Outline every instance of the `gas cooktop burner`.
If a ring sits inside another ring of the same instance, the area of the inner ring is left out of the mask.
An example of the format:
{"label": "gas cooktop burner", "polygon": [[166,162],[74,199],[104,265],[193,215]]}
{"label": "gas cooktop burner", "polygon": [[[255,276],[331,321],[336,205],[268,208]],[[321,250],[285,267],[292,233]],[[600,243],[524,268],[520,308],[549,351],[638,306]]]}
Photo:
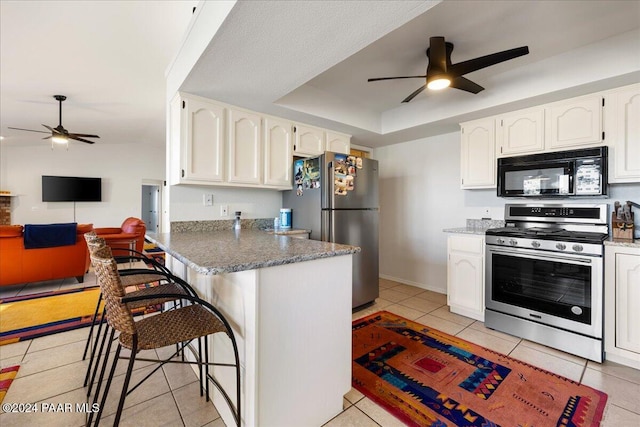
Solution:
{"label": "gas cooktop burner", "polygon": [[511,237],[517,237],[544,240],[555,240],[571,242],[593,243],[600,244],[607,238],[607,234],[603,233],[572,231],[568,231],[564,229],[554,228],[527,228],[506,227],[502,228],[487,229],[486,235],[491,235]]}

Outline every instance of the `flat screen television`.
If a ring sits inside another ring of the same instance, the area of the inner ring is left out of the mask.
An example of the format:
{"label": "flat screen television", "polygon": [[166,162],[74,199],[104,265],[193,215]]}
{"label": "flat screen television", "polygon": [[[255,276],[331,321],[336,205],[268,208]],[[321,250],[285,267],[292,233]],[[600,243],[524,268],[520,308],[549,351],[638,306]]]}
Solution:
{"label": "flat screen television", "polygon": [[70,201],[77,202],[97,202],[101,201],[101,178],[79,177],[51,176],[42,176],[42,202],[66,202]]}

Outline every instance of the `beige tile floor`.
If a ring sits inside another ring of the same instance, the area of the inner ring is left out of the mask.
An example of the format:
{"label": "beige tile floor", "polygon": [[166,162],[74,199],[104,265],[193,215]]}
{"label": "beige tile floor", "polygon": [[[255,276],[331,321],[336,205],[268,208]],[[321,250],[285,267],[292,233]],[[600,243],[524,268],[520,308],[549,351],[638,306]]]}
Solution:
{"label": "beige tile floor", "polygon": [[[380,279],[380,296],[372,306],[353,314],[353,320],[383,309],[398,314],[483,346],[488,347],[606,392],[609,396],[602,425],[620,427],[640,426],[640,371],[609,362],[599,364],[531,342],[485,328],[483,323],[448,312],[445,295],[388,280]],[[0,367],[21,364],[20,370],[6,397],[4,402],[24,402],[73,403],[85,401],[85,390],[82,385],[86,363],[80,359],[87,330],[82,329],[0,347]],[[152,426],[223,426],[224,424],[212,404],[199,397],[197,379],[191,370],[177,364],[163,368],[128,398],[121,425]],[[344,411],[324,425],[329,427],[346,426],[397,426],[402,424],[379,406],[353,388],[344,398]],[[32,425],[61,426],[83,426],[85,421],[84,414],[68,413],[26,414],[0,413],[0,423],[3,427]],[[0,290],[0,298],[33,291],[31,284],[29,291],[20,286]],[[112,421],[113,403],[107,405],[105,425]],[[149,368],[142,364],[136,367],[136,375],[144,374]],[[76,285],[61,281],[54,284],[59,289]],[[84,285],[96,280],[88,276]],[[46,289],[47,284],[41,284],[38,289]]]}

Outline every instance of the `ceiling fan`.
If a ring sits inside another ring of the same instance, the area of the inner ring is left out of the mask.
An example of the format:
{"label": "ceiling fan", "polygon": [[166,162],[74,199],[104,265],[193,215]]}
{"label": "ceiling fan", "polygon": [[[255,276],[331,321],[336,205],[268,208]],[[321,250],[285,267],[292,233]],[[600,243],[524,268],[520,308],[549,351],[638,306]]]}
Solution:
{"label": "ceiling fan", "polygon": [[54,142],[64,143],[71,139],[94,145],[94,142],[83,138],[99,138],[99,136],[91,134],[71,133],[62,126],[62,103],[67,97],[63,95],[55,95],[52,97],[59,102],[59,122],[58,126],[54,128],[45,124],[41,124],[51,132],[28,129],[9,127],[7,128],[10,129],[51,134],[50,136],[43,138],[44,139],[50,139]]}
{"label": "ceiling fan", "polygon": [[386,80],[416,78],[426,78],[425,84],[405,98],[402,102],[409,102],[426,88],[436,90],[451,87],[476,94],[485,88],[463,77],[465,74],[485,68],[529,53],[528,45],[487,55],[455,64],[451,64],[451,55],[454,45],[449,42],[445,42],[445,37],[430,37],[430,47],[425,51],[429,60],[426,75],[394,77],[370,78],[367,82]]}

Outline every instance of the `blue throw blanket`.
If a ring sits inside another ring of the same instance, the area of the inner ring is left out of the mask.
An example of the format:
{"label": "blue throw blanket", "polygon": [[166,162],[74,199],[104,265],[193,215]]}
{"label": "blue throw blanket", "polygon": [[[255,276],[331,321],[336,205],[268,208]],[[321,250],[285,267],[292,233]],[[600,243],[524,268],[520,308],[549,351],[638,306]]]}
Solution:
{"label": "blue throw blanket", "polygon": [[24,227],[24,245],[26,249],[44,248],[61,246],[74,245],[76,242],[76,235],[77,223],[62,223],[60,224],[45,224],[41,225],[27,224]]}

